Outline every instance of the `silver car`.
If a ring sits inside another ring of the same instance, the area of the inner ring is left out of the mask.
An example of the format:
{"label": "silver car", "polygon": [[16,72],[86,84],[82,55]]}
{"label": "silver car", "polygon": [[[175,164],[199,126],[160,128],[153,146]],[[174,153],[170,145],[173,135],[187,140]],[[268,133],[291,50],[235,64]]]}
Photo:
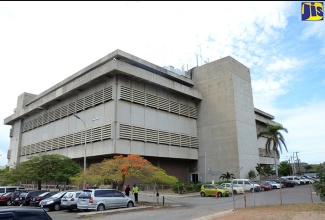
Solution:
{"label": "silver car", "polygon": [[104,211],[105,209],[116,208],[125,208],[134,207],[135,203],[133,199],[132,198],[125,195],[121,192],[115,189],[88,189],[82,191],[84,192],[80,194],[77,205],[77,209],[85,211],[90,210]]}
{"label": "silver car", "polygon": [[77,209],[78,198],[83,191],[68,191],[61,199],[61,208],[64,209],[68,209],[69,211],[73,211],[73,209]]}

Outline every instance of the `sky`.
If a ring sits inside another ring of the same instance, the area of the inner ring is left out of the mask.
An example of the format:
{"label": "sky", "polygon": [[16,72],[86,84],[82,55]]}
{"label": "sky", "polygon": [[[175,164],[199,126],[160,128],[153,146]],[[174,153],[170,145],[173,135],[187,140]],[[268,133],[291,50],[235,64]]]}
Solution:
{"label": "sky", "polygon": [[255,107],[274,116],[276,121],[288,129],[288,133],[283,132],[288,152],[283,147],[280,161],[287,160],[294,155],[298,155],[299,161],[317,165],[325,161],[324,127],[325,99],[325,21],[301,21],[301,1],[289,2],[266,1],[256,2],[224,2],[220,1],[142,2],[134,1],[124,2],[104,1],[14,2],[0,1],[0,63],[1,77],[0,96],[1,100],[0,117],[0,167],[7,164],[7,152],[10,143],[9,132],[11,126],[4,125],[4,119],[13,114],[19,95],[25,92],[39,94],[59,82],[115,50],[119,49],[162,67],[169,66],[186,70],[230,55],[250,69],[254,103]]}

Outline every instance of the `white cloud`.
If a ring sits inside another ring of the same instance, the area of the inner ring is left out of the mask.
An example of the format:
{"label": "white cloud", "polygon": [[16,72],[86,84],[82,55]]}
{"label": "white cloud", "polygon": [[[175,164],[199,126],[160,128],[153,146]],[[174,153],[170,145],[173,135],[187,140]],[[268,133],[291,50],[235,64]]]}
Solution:
{"label": "white cloud", "polygon": [[287,57],[283,59],[277,59],[276,62],[269,64],[266,68],[267,71],[277,71],[290,69],[297,68],[300,66],[300,62],[295,58],[289,58]]}
{"label": "white cloud", "polygon": [[308,103],[305,103],[301,106],[289,109],[283,109],[279,110],[277,118],[279,118],[284,127],[288,128],[288,133],[284,134],[288,149],[289,153],[284,154],[282,158],[288,155],[292,155],[292,152],[299,152],[299,156],[303,162],[315,163],[317,164],[325,161],[325,146],[323,141],[324,133],[324,123],[325,101],[314,100]]}

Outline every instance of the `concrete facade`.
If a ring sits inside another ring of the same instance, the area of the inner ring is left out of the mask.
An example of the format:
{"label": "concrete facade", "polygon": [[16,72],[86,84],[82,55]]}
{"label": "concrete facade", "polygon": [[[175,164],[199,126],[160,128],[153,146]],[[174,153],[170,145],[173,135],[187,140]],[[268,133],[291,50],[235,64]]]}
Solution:
{"label": "concrete facade", "polygon": [[[220,175],[226,172],[234,173],[237,178],[246,178],[249,170],[254,170],[257,163],[274,164],[274,159],[263,153],[265,140],[261,139],[257,140],[257,132],[265,127],[266,123],[276,123],[273,116],[254,108],[250,74],[249,69],[231,57],[226,57],[188,71],[185,76],[179,75],[120,50],[116,50],[38,95],[24,93],[18,97],[17,106],[13,114],[5,119],[4,124],[13,126],[10,133],[11,138],[8,154],[8,166],[12,167],[21,162],[28,160],[30,156],[58,153],[74,159],[83,165],[85,134],[86,129],[87,153],[87,166],[115,155],[140,154],[156,165],[166,170],[169,174],[177,176],[181,180],[205,181],[218,180]],[[80,121],[73,114],[78,115],[84,122],[86,126]],[[91,121],[98,116],[99,120]]]}

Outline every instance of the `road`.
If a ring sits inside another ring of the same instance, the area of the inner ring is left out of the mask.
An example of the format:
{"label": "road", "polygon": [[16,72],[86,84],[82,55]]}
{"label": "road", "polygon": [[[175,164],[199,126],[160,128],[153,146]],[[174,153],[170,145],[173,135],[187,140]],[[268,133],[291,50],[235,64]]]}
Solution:
{"label": "road", "polygon": [[[281,204],[280,189],[274,189],[274,190],[262,192],[254,193],[247,192],[243,195],[235,195],[234,198],[230,197],[214,198],[216,197],[202,197],[197,193],[189,195],[180,195],[182,196],[166,194],[166,195],[161,193],[159,197],[159,203],[162,204],[162,198],[164,197],[165,206],[161,206],[153,205],[157,202],[157,198],[153,193],[147,192],[139,192],[139,202],[149,202],[153,207],[149,209],[135,211],[127,210],[122,212],[112,213],[108,213],[98,216],[87,217],[87,219],[100,220],[108,219],[113,220],[139,220],[148,219],[161,220],[172,219],[185,220],[194,219],[233,209],[245,207],[245,198],[246,200],[246,206],[255,206],[277,204]],[[321,202],[319,196],[310,192],[310,185],[303,185],[292,188],[285,188],[281,190],[282,194],[282,204],[297,203],[312,203],[312,199],[314,203]],[[63,210],[58,212],[52,211],[48,212],[51,217],[55,220],[65,220],[63,219],[75,220],[80,219],[78,211],[70,212]]]}

